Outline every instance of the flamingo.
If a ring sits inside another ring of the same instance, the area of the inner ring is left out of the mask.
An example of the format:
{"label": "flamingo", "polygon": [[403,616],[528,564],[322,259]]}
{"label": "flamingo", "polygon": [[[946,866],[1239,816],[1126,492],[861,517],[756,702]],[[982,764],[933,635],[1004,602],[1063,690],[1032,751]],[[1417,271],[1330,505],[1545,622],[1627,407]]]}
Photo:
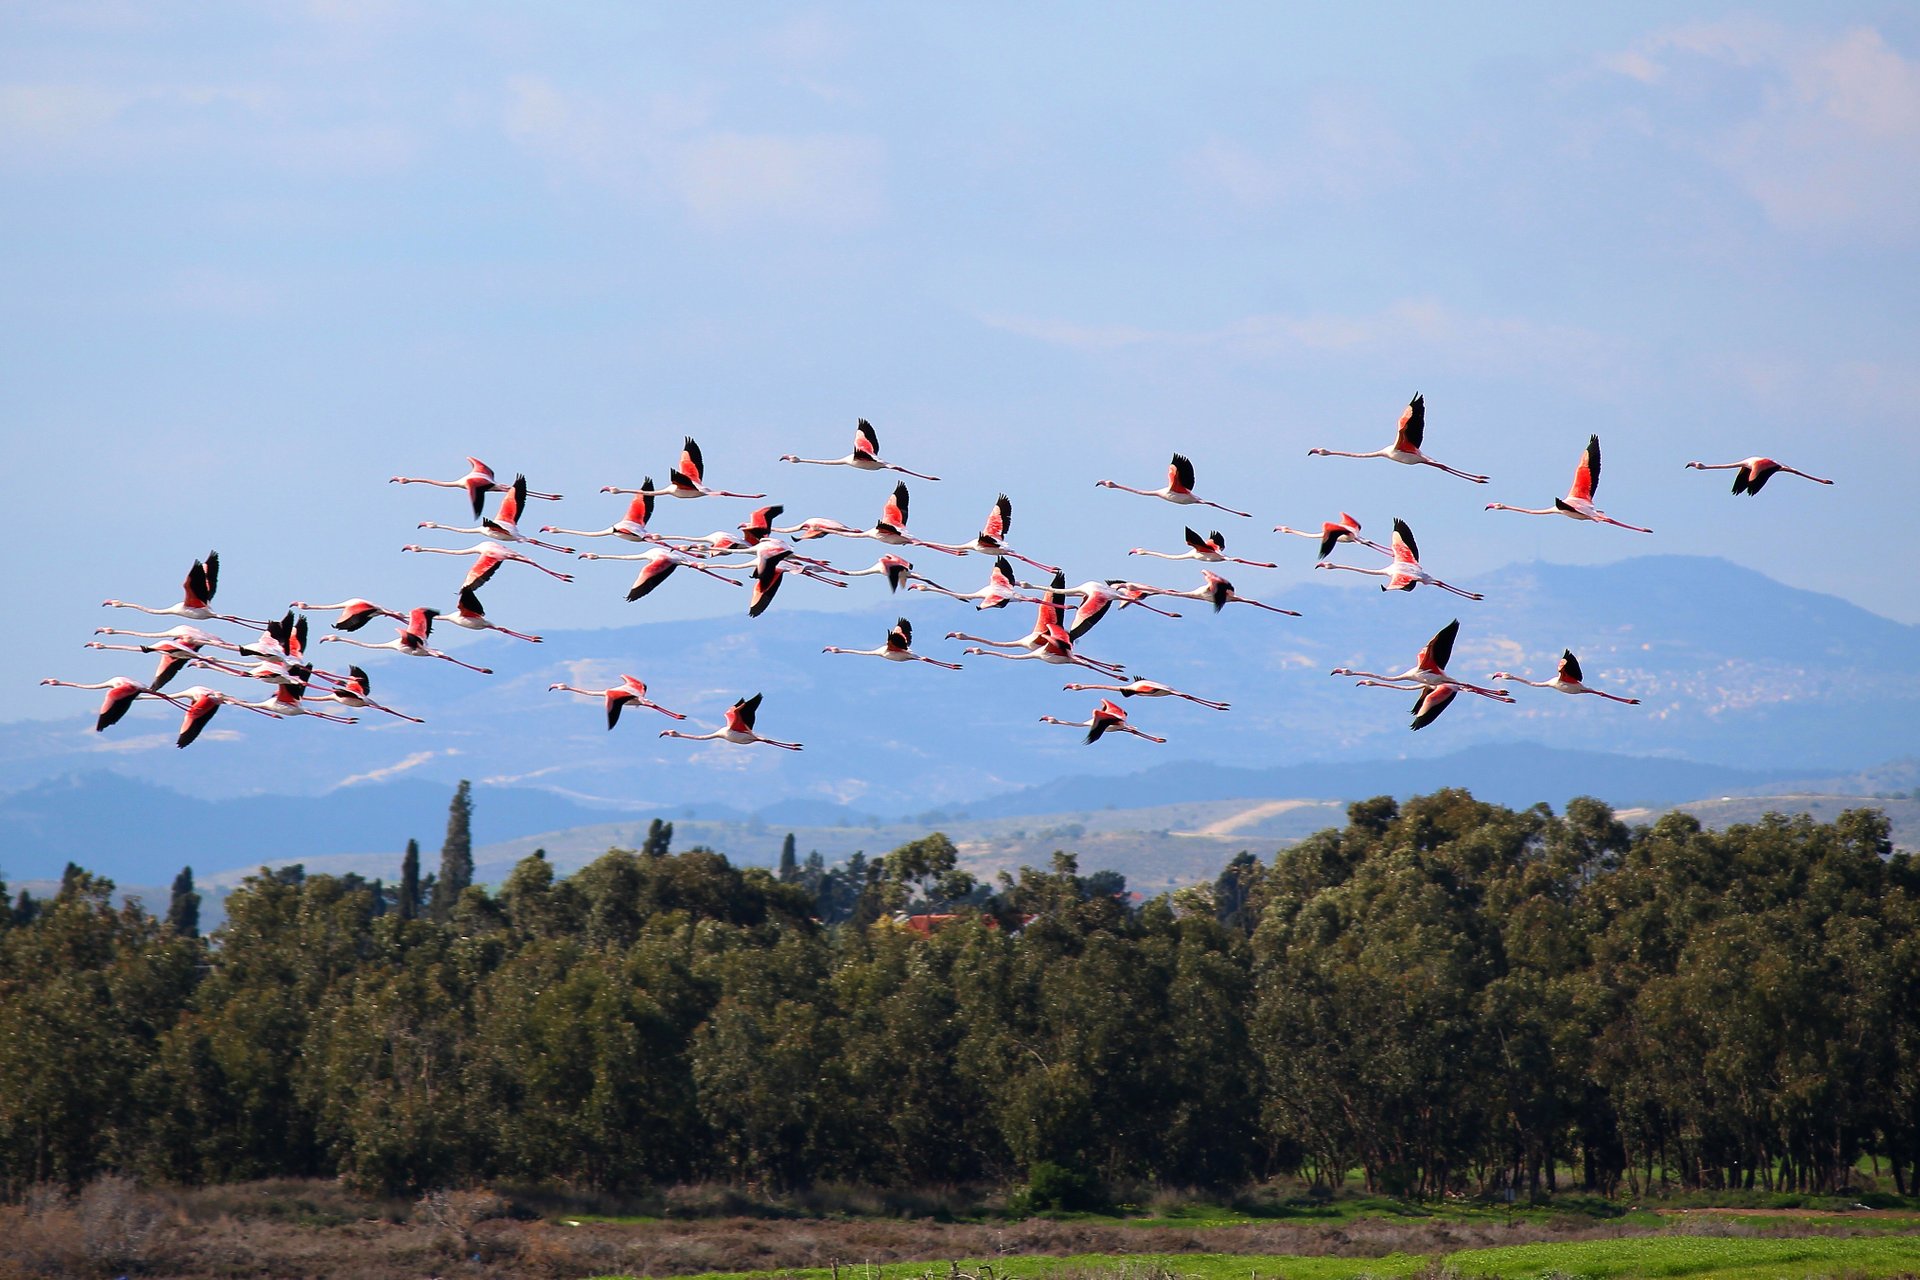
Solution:
{"label": "flamingo", "polygon": [[[1413,709],[1411,729],[1416,731],[1433,722],[1452,702],[1460,687],[1451,683],[1443,683],[1422,688]],[[1371,683],[1362,680],[1362,684]]]}
{"label": "flamingo", "polygon": [[942,661],[912,653],[910,648],[912,640],[912,626],[907,618],[899,618],[893,628],[889,630],[884,646],[869,650],[856,650],[830,646],[823,649],[824,653],[882,657],[890,661],[901,662],[921,662],[952,670],[962,670],[962,665]]}
{"label": "flamingo", "polygon": [[460,556],[471,555],[477,557],[462,584],[463,589],[476,589],[489,581],[503,563],[510,561],[527,564],[554,578],[567,582],[573,582],[573,575],[548,568],[529,557],[509,547],[498,544],[481,543],[465,549],[431,548],[413,544],[400,548],[404,552],[411,552]]}
{"label": "flamingo", "polygon": [[1195,475],[1192,463],[1185,455],[1173,453],[1168,471],[1168,484],[1157,490],[1137,489],[1109,480],[1096,481],[1096,487],[1112,488],[1145,496],[1151,496],[1182,505],[1202,505],[1215,508],[1238,516],[1249,517],[1250,513],[1238,510],[1198,497],[1192,492]]}
{"label": "flamingo", "polygon": [[647,698],[648,686],[633,675],[622,675],[620,684],[600,690],[583,688],[564,683],[556,683],[549,686],[549,691],[566,691],[587,696],[600,698],[604,701],[609,732],[614,728],[623,710],[628,706],[644,707],[661,713],[675,720],[685,720],[686,716],[663,707]]}
{"label": "flamingo", "polygon": [[758,499],[766,497],[765,493],[739,493],[709,489],[703,485],[703,461],[700,449],[695,439],[688,435],[684,440],[683,451],[678,465],[669,471],[669,488],[654,490],[650,483],[638,490],[603,485],[602,492],[628,494],[640,496],[669,496],[685,499],[719,496],[729,498]]}
{"label": "flamingo", "polygon": [[868,421],[863,418],[857,421],[853,450],[846,458],[819,460],[801,458],[794,455],[782,455],[779,460],[786,463],[817,465],[844,465],[867,471],[888,470],[930,481],[938,481],[939,477],[916,472],[884,461],[878,456],[879,446],[876,433]]}
{"label": "flamingo", "polygon": [[197,640],[169,637],[154,644],[122,645],[90,641],[84,646],[91,649],[125,651],[160,655],[160,660],[153,677],[146,686],[155,692],[162,690],[182,670],[196,659],[203,644]]}
{"label": "flamingo", "polygon": [[644,491],[652,489],[654,479],[649,476],[643,478],[642,492],[632,498],[622,518],[604,529],[589,531],[566,529],[553,526],[542,526],[540,532],[587,538],[614,537],[633,542],[657,542],[658,538],[647,532],[646,526],[653,513],[655,498]]}
{"label": "flamingo", "polygon": [[1349,542],[1369,547],[1384,554],[1391,554],[1386,547],[1360,536],[1362,526],[1358,519],[1342,511],[1339,521],[1324,522],[1318,532],[1296,529],[1283,525],[1274,526],[1274,532],[1316,539],[1320,542],[1319,559],[1325,559],[1340,542]]}
{"label": "flamingo", "polygon": [[270,718],[273,714],[232,695],[203,686],[192,686],[173,695],[161,695],[185,709],[182,724],[176,740],[176,748],[185,748],[198,738],[222,705],[233,705]]}
{"label": "flamingo", "polygon": [[542,643],[542,636],[518,632],[496,624],[485,616],[484,609],[474,588],[462,588],[459,593],[455,612],[439,615],[446,623],[475,631],[494,631],[513,638],[534,643]]}
{"label": "flamingo", "polygon": [[1364,677],[1361,684],[1407,690],[1449,685],[1499,701],[1510,703],[1515,701],[1511,694],[1505,691],[1474,685],[1450,676],[1444,669],[1450,658],[1459,627],[1459,620],[1455,619],[1438,631],[1419,652],[1414,666],[1399,674],[1389,675],[1344,668],[1332,669],[1330,675]]}
{"label": "flamingo", "polygon": [[103,601],[103,607],[126,608],[157,616],[175,616],[197,621],[218,620],[261,629],[265,627],[265,622],[214,613],[210,604],[218,588],[219,559],[216,551],[210,551],[204,561],[196,559],[183,582],[183,599],[181,603],[161,608],[151,607],[114,599]]}
{"label": "flamingo", "polygon": [[1069,683],[1062,686],[1065,691],[1105,691],[1116,692],[1125,697],[1176,697],[1220,711],[1230,710],[1230,703],[1209,700],[1177,690],[1160,682],[1144,679],[1136,679],[1126,684],[1116,685]]}
{"label": "flamingo", "polygon": [[[1124,673],[1124,666],[1087,657],[1073,651],[1071,639],[1064,630],[1057,627],[1041,637],[1038,643],[1022,652],[1008,653],[991,648],[968,647],[962,654],[994,657],[1009,660],[1036,660],[1058,665],[1079,665],[1116,679]],[[956,634],[949,638],[978,639],[973,637],[960,636]]]}
{"label": "flamingo", "polygon": [[[910,590],[931,589],[944,592],[945,588],[940,588],[915,573],[911,563],[902,557],[889,553],[882,553],[874,564],[859,570],[835,570],[844,578],[859,576],[885,576],[890,593],[897,592],[902,584],[908,584]],[[913,584],[927,584],[925,588]]]}
{"label": "flamingo", "polygon": [[1109,731],[1120,731],[1163,745],[1167,739],[1146,733],[1128,724],[1126,710],[1110,700],[1102,699],[1087,722],[1069,722],[1050,716],[1040,717],[1040,723],[1089,729],[1084,742],[1091,745]]}
{"label": "flamingo", "polygon": [[1600,479],[1602,461],[1597,435],[1591,435],[1568,493],[1564,499],[1555,499],[1553,507],[1544,509],[1525,509],[1498,503],[1487,504],[1486,510],[1503,510],[1532,515],[1562,515],[1573,519],[1599,522],[1643,533],[1652,533],[1651,529],[1624,523],[1608,516],[1594,505],[1592,500]]}
{"label": "flamingo", "polygon": [[959,545],[962,550],[969,550],[996,557],[1012,557],[1040,571],[1050,573],[1057,572],[1057,566],[1043,564],[1005,546],[1003,540],[1011,525],[1012,509],[1010,499],[1002,492],[997,497],[980,531],[971,542]]}
{"label": "flamingo", "polygon": [[[255,702],[237,702],[236,704],[261,710],[279,717],[309,716],[336,723],[351,724],[359,723],[357,718],[319,711],[307,706],[304,700],[308,687],[303,681],[296,683],[277,683],[272,699]],[[298,678],[310,672],[310,668],[294,667],[291,672]]]}
{"label": "flamingo", "polygon": [[341,610],[340,616],[331,624],[332,629],[345,632],[357,631],[377,617],[385,617],[404,622],[406,616],[360,598],[354,598],[330,604],[300,602],[292,602],[289,607],[297,610],[320,611]]}
{"label": "flamingo", "polygon": [[242,656],[267,659],[285,664],[297,664],[305,655],[309,626],[307,617],[290,609],[281,619],[270,621],[261,640],[251,645],[239,646],[238,651]]}
{"label": "flamingo", "polygon": [[1427,465],[1475,483],[1488,483],[1489,477],[1466,472],[1439,462],[1420,451],[1424,435],[1424,396],[1416,393],[1398,420],[1395,443],[1379,450],[1363,453],[1346,452],[1320,448],[1310,449],[1308,456],[1335,456],[1357,458],[1379,457],[1407,465]]}
{"label": "flamingo", "polygon": [[1533,681],[1504,672],[1494,672],[1490,679],[1498,681],[1507,681],[1553,690],[1570,695],[1590,694],[1629,705],[1639,705],[1640,699],[1620,696],[1588,687],[1583,682],[1582,672],[1577,657],[1569,650],[1564,649],[1554,678],[1544,682]]}
{"label": "flamingo", "polygon": [[432,521],[420,521],[417,528],[481,535],[500,542],[522,543],[565,554],[573,554],[574,548],[544,541],[519,533],[518,522],[528,494],[524,475],[516,475],[515,481],[503,497],[494,517],[490,518],[482,517],[480,525],[475,527],[451,526]]}
{"label": "flamingo", "polygon": [[427,646],[433,620],[440,616],[439,611],[426,608],[416,608],[410,613],[408,622],[401,627],[395,639],[377,644],[334,635],[323,636],[320,642],[344,643],[371,650],[390,649],[411,657],[428,657],[443,660],[481,674],[492,674],[491,669],[470,664]]}
{"label": "flamingo", "polygon": [[1484,595],[1464,590],[1433,577],[1419,565],[1417,545],[1410,529],[1403,520],[1395,519],[1392,539],[1391,564],[1384,568],[1370,568],[1340,564],[1322,560],[1315,567],[1321,569],[1350,571],[1367,575],[1384,577],[1389,580],[1381,585],[1381,590],[1412,591],[1417,585],[1428,584],[1471,600],[1484,600]]}
{"label": "flamingo", "polygon": [[1136,605],[1150,612],[1175,619],[1182,615],[1146,603],[1140,594],[1126,589],[1132,585],[1116,580],[1105,583],[1090,581],[1071,589],[1060,588],[1056,591],[1064,610],[1065,597],[1078,595],[1081,602],[1066,625],[1069,637],[1077,641],[1108,614],[1116,603],[1123,609]]}
{"label": "flamingo", "polygon": [[[1299,612],[1271,605],[1238,595],[1231,581],[1209,570],[1202,569],[1203,585],[1184,592],[1163,588],[1142,588],[1152,595],[1199,600],[1211,603],[1214,612],[1219,613],[1227,603],[1240,603],[1292,617],[1302,616]],[[1142,584],[1127,584],[1138,588]]]}
{"label": "flamingo", "polygon": [[606,554],[582,553],[580,558],[590,560],[639,560],[644,564],[626,595],[627,602],[634,602],[651,593],[680,567],[688,567],[733,586],[740,586],[740,582],[673,549],[664,546],[648,552],[637,554]]}
{"label": "flamingo", "polygon": [[403,713],[373,701],[370,695],[371,678],[363,668],[349,665],[348,677],[327,693],[320,695],[357,709],[370,709],[380,711],[415,724],[424,724],[424,720]]}
{"label": "flamingo", "polygon": [[754,547],[755,559],[749,576],[754,584],[750,597],[748,613],[750,617],[758,617],[769,607],[784,577],[790,572],[822,582],[830,586],[844,589],[847,583],[826,578],[821,571],[831,569],[823,562],[800,556],[789,546],[769,537]]}
{"label": "flamingo", "polygon": [[[477,519],[482,516],[484,494],[491,492],[506,492],[508,487],[497,483],[493,470],[479,459],[468,456],[470,470],[466,475],[456,480],[441,480],[425,478],[393,476],[388,483],[411,484],[423,484],[436,487],[466,490],[470,499],[473,515]],[[528,490],[527,497],[558,501],[562,495]]]}
{"label": "flamingo", "polygon": [[1041,604],[1040,600],[1018,594],[1019,584],[1009,562],[1003,557],[997,557],[986,586],[971,593],[958,593],[916,575],[907,575],[918,579],[908,583],[908,590],[933,592],[958,600],[974,602],[976,610],[1004,608],[1010,602]]}
{"label": "flamingo", "polygon": [[1184,560],[1191,559],[1209,563],[1230,562],[1259,568],[1276,568],[1277,564],[1256,561],[1225,555],[1226,538],[1217,530],[1204,537],[1189,526],[1182,530],[1189,550],[1181,553],[1164,553],[1142,548],[1133,548],[1127,554],[1170,560]]}
{"label": "flamingo", "polygon": [[99,732],[118,723],[140,697],[152,697],[167,701],[173,700],[154,688],[123,677],[114,677],[104,682],[80,683],[45,677],[40,681],[41,685],[106,691],[96,719],[95,732]]}
{"label": "flamingo", "polygon": [[726,726],[704,734],[691,734],[673,730],[662,730],[659,736],[697,740],[722,740],[742,745],[759,743],[793,751],[803,750],[802,744],[778,741],[757,734],[753,727],[763,695],[758,692],[751,697],[738,699],[725,713]]}
{"label": "flamingo", "polygon": [[1737,473],[1734,479],[1731,492],[1736,495],[1743,494],[1756,495],[1773,475],[1783,472],[1796,475],[1824,485],[1832,485],[1835,481],[1821,478],[1785,465],[1767,457],[1755,456],[1734,463],[1722,464],[1707,464],[1696,461],[1686,462],[1686,469],[1706,470],[1735,469]]}

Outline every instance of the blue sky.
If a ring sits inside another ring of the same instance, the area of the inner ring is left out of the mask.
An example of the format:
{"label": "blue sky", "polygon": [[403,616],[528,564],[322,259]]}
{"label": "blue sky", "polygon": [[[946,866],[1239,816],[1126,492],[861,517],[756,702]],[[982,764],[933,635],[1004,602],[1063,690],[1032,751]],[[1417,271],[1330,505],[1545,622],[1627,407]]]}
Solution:
{"label": "blue sky", "polygon": [[[1609,5],[1547,14],[1537,6],[635,6],[381,5],[339,0],[302,5],[0,4],[0,422],[19,537],[3,585],[29,623],[0,696],[0,717],[71,714],[31,680],[118,670],[79,650],[110,596],[168,603],[192,558],[221,549],[224,605],[243,613],[347,595],[450,606],[449,562],[397,554],[418,521],[463,515],[453,495],[384,484],[390,474],[456,475],[469,452],[570,496],[536,516],[596,528],[619,512],[596,488],[663,474],[685,432],[701,438],[714,484],[772,490],[794,513],[870,523],[886,484],[849,471],[779,467],[777,454],[844,454],[855,417],[873,419],[891,457],[947,479],[914,488],[916,532],[964,538],[1002,488],[1016,501],[1015,545],[1088,576],[1127,571],[1126,546],[1178,544],[1182,512],[1092,488],[1103,476],[1151,487],[1174,447],[1193,455],[1206,491],[1259,516],[1226,527],[1236,550],[1285,552],[1288,568],[1239,582],[1250,595],[1308,579],[1309,558],[1264,530],[1355,511],[1375,533],[1406,516],[1434,572],[1461,577],[1516,560],[1601,561],[1656,550],[1713,553],[1914,623],[1920,606],[1896,556],[1910,521],[1920,383],[1920,11],[1904,5]],[[587,565],[574,587],[502,574],[487,602],[502,623],[536,629],[629,623],[619,571]],[[1431,452],[1495,480],[1483,489],[1422,469],[1304,456],[1309,446],[1376,449],[1411,393],[1427,395]],[[1562,491],[1589,432],[1607,452],[1601,506],[1656,535],[1483,512],[1486,500],[1540,506]],[[1830,490],[1782,479],[1751,503],[1681,465],[1754,453],[1840,479]],[[660,617],[738,609],[724,587],[676,582],[647,603]],[[663,502],[660,527],[697,533],[734,524],[742,504]]]}

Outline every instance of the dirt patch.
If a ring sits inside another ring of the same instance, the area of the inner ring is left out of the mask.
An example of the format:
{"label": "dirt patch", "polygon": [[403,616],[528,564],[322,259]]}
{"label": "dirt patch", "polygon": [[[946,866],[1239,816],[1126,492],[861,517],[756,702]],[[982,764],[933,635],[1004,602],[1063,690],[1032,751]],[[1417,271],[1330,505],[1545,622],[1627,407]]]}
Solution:
{"label": "dirt patch", "polygon": [[1813,1219],[1821,1218],[1869,1219],[1920,1222],[1920,1213],[1909,1210],[1860,1209],[1758,1208],[1661,1208],[1654,1211],[1664,1216],[1682,1217],[1695,1216]]}

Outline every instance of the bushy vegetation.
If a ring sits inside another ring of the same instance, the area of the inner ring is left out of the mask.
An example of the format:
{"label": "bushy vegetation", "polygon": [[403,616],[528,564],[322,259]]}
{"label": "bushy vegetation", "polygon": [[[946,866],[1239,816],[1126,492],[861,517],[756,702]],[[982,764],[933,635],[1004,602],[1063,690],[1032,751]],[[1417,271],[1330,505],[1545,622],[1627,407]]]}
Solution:
{"label": "bushy vegetation", "polygon": [[[1713,834],[1681,814],[1631,832],[1597,801],[1517,812],[1450,792],[1352,805],[1347,822],[1264,861],[1238,859],[1212,888],[1132,903],[1114,876],[1082,876],[1071,855],[984,887],[956,872],[951,842],[932,835],[858,868],[745,870],[708,851],[614,850],[567,878],[534,855],[494,890],[473,885],[425,910],[359,878],[263,872],[228,898],[226,923],[208,940],[113,898],[109,883],[73,868],[57,897],[0,915],[0,1187],[16,1198],[45,1183],[78,1187],[106,1171],[183,1184],[334,1174],[388,1195],[499,1180],[615,1191],[701,1180],[742,1186],[999,1184],[1038,1207],[1089,1208],[1123,1186],[1231,1187],[1279,1173],[1394,1195],[1652,1192],[1656,1187],[1828,1192],[1854,1185],[1861,1164],[1910,1195],[1920,1150],[1920,866],[1889,851],[1885,820],[1866,810],[1823,824],[1778,818]],[[894,922],[892,913],[934,907],[958,914],[929,933]]]}

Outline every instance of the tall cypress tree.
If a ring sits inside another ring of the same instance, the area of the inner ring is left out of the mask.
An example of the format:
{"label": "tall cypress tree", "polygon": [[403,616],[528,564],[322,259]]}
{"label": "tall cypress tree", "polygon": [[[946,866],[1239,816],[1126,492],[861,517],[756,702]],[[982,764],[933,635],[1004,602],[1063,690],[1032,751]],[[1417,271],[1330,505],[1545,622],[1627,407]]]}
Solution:
{"label": "tall cypress tree", "polygon": [[398,915],[401,920],[408,921],[417,918],[420,902],[419,848],[417,840],[409,839],[403,860],[398,898]]}
{"label": "tall cypress tree", "polygon": [[190,865],[184,866],[172,883],[167,919],[168,926],[182,937],[197,937],[199,933],[199,919],[201,896],[196,890]]}
{"label": "tall cypress tree", "polygon": [[450,804],[446,834],[441,853],[440,867],[434,885],[432,900],[433,919],[446,920],[463,892],[471,884],[473,868],[470,824],[473,807],[470,782],[462,779]]}
{"label": "tall cypress tree", "polygon": [[781,883],[788,884],[795,883],[799,878],[799,870],[796,849],[795,833],[790,832],[784,837],[778,867],[778,878]]}
{"label": "tall cypress tree", "polygon": [[673,830],[673,824],[656,818],[650,821],[649,829],[641,850],[643,855],[649,857],[663,857],[669,853]]}

